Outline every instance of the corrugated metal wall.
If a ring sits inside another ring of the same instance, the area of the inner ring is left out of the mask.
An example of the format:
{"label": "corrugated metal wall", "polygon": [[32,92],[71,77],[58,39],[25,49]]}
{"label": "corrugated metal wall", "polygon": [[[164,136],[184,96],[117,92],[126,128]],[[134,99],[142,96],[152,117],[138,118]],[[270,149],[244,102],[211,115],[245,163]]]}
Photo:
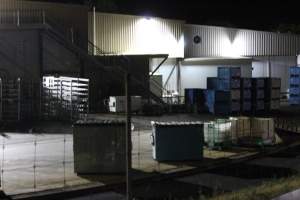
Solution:
{"label": "corrugated metal wall", "polygon": [[[300,50],[300,36],[289,34],[282,34],[270,32],[255,31],[249,30],[229,28],[211,26],[195,25],[185,25],[185,58],[206,57],[227,57],[250,56],[296,56]],[[201,39],[200,43],[194,43],[194,37],[198,35]]]}
{"label": "corrugated metal wall", "polygon": [[[89,40],[94,42],[99,48],[106,52],[131,55],[129,54],[169,54],[170,57],[183,57],[184,52],[183,21],[162,19],[160,18],[156,18],[146,19],[145,17],[114,14],[98,13],[95,14],[95,24],[94,21],[94,17],[93,12],[89,12]],[[93,28],[95,25],[95,32]]]}

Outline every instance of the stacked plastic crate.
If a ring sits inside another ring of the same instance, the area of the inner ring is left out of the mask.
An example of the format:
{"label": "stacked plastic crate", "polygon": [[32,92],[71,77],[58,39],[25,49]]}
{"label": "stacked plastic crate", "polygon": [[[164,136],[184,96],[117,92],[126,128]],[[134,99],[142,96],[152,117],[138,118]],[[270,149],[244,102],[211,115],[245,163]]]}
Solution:
{"label": "stacked plastic crate", "polygon": [[251,78],[241,78],[241,110],[243,113],[247,113],[251,112],[252,108],[251,97],[252,99],[252,92],[251,90],[252,86],[252,82]]}
{"label": "stacked plastic crate", "polygon": [[197,112],[201,112],[206,111],[205,104],[206,100],[205,99],[205,89],[193,88],[186,88],[185,91],[185,102],[186,108],[188,112],[192,112],[196,113]]}
{"label": "stacked plastic crate", "polygon": [[80,117],[88,112],[88,107],[89,101],[88,103],[89,91],[89,79],[78,78],[70,77],[59,77],[47,76],[43,78],[43,97],[44,101],[43,106],[43,112],[45,119],[50,119],[54,118],[55,119],[72,120],[82,118]]}
{"label": "stacked plastic crate", "polygon": [[252,81],[252,110],[254,113],[261,112],[265,111],[265,78],[253,78]]}
{"label": "stacked plastic crate", "polygon": [[290,79],[289,84],[290,82],[289,95],[289,103],[292,105],[299,105],[300,103],[300,67],[290,67],[289,71],[290,73]]}
{"label": "stacked plastic crate", "polygon": [[209,110],[215,114],[219,114],[226,115],[234,113],[240,113],[240,102],[241,96],[240,89],[240,85],[241,69],[238,67],[218,67],[218,77],[213,77],[207,78],[207,86],[208,90],[207,94],[214,98],[207,98]]}
{"label": "stacked plastic crate", "polygon": [[269,111],[273,110],[277,110],[280,108],[280,104],[281,86],[281,79],[279,78],[265,78],[265,109]]}

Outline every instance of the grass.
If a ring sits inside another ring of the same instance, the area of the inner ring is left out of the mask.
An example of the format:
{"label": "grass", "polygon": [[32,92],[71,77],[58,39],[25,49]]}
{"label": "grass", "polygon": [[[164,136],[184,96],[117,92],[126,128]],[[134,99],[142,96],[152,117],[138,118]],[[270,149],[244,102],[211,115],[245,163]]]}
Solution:
{"label": "grass", "polygon": [[200,198],[199,200],[270,200],[281,195],[300,188],[300,175],[296,175],[291,177],[274,180],[264,183],[261,185],[253,187],[246,188],[236,192],[222,194],[208,199],[204,198]]}

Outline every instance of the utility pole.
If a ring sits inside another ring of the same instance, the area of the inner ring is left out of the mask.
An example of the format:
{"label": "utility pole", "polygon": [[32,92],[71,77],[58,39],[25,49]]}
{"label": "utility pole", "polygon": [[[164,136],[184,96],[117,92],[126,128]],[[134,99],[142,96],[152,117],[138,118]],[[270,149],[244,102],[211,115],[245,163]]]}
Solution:
{"label": "utility pole", "polygon": [[132,151],[131,130],[131,103],[130,84],[130,75],[131,74],[127,73],[125,75],[125,84],[126,104],[126,199],[128,200],[132,200],[132,196],[131,179],[132,158]]}

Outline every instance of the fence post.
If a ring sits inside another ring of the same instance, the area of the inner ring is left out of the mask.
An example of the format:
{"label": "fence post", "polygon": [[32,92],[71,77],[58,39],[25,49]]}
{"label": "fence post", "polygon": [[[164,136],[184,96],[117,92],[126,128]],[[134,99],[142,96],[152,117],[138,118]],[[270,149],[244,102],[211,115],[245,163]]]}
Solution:
{"label": "fence post", "polygon": [[42,11],[42,17],[43,23],[45,26],[46,22],[45,10]]}
{"label": "fence post", "polygon": [[126,196],[127,200],[131,200],[132,198],[131,178],[132,158],[132,150],[131,131],[131,102],[130,83],[130,74],[126,73],[125,76],[125,81],[126,109]]}
{"label": "fence post", "polygon": [[20,26],[20,11],[18,9],[17,14],[17,26]]}

